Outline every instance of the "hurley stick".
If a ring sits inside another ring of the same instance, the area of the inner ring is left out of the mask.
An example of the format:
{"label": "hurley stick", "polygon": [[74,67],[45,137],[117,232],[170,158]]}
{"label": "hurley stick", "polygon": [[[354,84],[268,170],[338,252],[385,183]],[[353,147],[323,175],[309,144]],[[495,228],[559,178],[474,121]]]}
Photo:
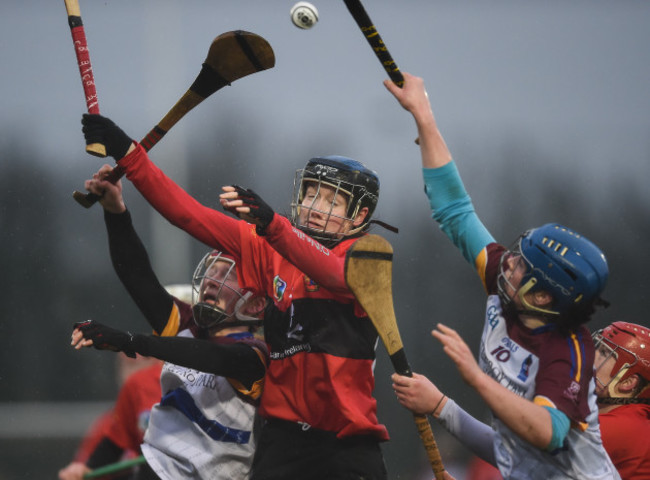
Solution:
{"label": "hurley stick", "polygon": [[[182,118],[190,111],[208,97],[223,87],[242,77],[274,67],[275,59],[273,50],[269,43],[259,35],[240,30],[223,33],[214,39],[209,50],[200,72],[191,86],[165,116],[140,142],[147,152],[161,140],[164,135]],[[87,208],[91,207],[100,197],[91,193],[85,194],[79,191],[74,191],[73,196],[78,203]],[[117,182],[124,174],[124,170],[118,165],[104,178],[113,183]]]}
{"label": "hurley stick", "polygon": [[83,478],[84,480],[91,479],[112,478],[117,473],[122,473],[146,462],[145,458],[141,455],[132,459],[121,461],[96,468],[91,472],[84,474]]}
{"label": "hurley stick", "polygon": [[[412,372],[405,354],[394,311],[392,289],[392,267],[393,249],[389,242],[379,235],[366,235],[357,240],[347,252],[345,267],[345,278],[347,284],[375,327],[386,348],[395,371],[399,374],[411,377]],[[443,480],[445,471],[435,439],[426,415],[414,414],[414,418],[420,437],[425,448],[436,480]]]}
{"label": "hurley stick", "polygon": [[[387,48],[375,26],[369,17],[365,9],[360,0],[344,0],[346,6],[378,58],[391,80],[399,87],[403,87],[404,79],[402,74]],[[415,143],[419,145],[419,138],[415,138]]]}
{"label": "hurley stick", "polygon": [[373,23],[369,17],[360,0],[343,0],[348,9],[388,75],[394,83],[401,87],[403,86],[404,80],[401,73]]}
{"label": "hurley stick", "polygon": [[[80,9],[78,0],[65,0],[65,4],[68,17],[68,22],[71,32],[83,88],[86,99],[87,109],[88,113],[95,114],[99,114],[99,107],[95,84],[85,32],[80,13]],[[100,157],[106,157],[106,151],[104,145],[97,143],[86,145],[86,151],[91,154]]]}

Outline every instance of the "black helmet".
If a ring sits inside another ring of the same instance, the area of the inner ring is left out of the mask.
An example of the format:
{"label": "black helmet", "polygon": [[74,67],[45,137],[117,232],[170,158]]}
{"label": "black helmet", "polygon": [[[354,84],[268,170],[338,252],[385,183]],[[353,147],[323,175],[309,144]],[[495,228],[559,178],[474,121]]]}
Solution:
{"label": "black helmet", "polygon": [[[323,229],[316,230],[300,224],[300,212],[306,189],[308,185],[315,185],[318,191],[324,185],[333,188],[336,194],[344,194],[348,201],[345,220],[353,221],[357,214],[364,208],[368,208],[368,213],[362,223],[346,233],[347,237],[366,229],[377,204],[380,184],[377,174],[365,167],[362,163],[346,157],[334,155],[330,156],[316,157],[309,160],[304,168],[296,171],[292,203],[291,220],[292,224],[317,239],[330,241],[332,240],[339,241],[343,235],[328,233]],[[320,212],[331,216],[331,207],[330,212]]]}

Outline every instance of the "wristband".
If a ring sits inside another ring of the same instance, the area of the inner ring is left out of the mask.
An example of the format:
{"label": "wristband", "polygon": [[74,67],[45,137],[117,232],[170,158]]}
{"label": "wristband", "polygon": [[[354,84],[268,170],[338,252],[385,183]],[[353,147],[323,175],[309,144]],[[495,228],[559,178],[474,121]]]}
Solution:
{"label": "wristband", "polygon": [[446,397],[446,396],[444,393],[441,398],[434,408],[430,415],[435,417],[435,414],[442,402]]}

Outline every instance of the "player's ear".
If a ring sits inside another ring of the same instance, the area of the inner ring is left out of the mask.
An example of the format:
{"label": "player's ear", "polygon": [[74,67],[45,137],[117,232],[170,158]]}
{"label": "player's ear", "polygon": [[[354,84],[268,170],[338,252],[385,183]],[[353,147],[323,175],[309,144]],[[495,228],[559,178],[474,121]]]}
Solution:
{"label": "player's ear", "polygon": [[551,294],[543,290],[540,290],[533,293],[534,302],[535,306],[540,307],[548,307],[553,303],[553,298]]}
{"label": "player's ear", "polygon": [[266,297],[262,296],[253,296],[246,302],[244,314],[254,317],[261,315],[266,307],[267,302]]}
{"label": "player's ear", "polygon": [[637,388],[639,384],[639,379],[638,375],[634,374],[624,380],[619,381],[615,387],[623,394],[629,394],[631,397]]}
{"label": "player's ear", "polygon": [[356,227],[362,224],[365,219],[367,216],[369,211],[368,207],[363,207],[357,214],[353,222],[353,226]]}

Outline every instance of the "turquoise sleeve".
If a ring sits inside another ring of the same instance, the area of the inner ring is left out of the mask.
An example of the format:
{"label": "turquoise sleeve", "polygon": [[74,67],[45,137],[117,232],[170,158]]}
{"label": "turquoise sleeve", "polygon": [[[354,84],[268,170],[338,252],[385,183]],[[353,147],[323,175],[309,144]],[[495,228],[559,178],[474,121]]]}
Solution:
{"label": "turquoise sleeve", "polygon": [[439,223],[441,229],[461,252],[465,259],[473,266],[478,255],[488,244],[495,242],[492,236],[477,216],[470,197],[466,191],[454,161],[438,168],[423,168],[423,175],[425,186],[425,192],[428,196],[432,212],[432,218]]}
{"label": "turquoise sleeve", "polygon": [[570,420],[564,413],[557,409],[552,407],[544,406],[550,414],[552,423],[552,437],[550,442],[546,449],[547,451],[551,452],[563,446],[565,438],[568,434],[570,426]]}

